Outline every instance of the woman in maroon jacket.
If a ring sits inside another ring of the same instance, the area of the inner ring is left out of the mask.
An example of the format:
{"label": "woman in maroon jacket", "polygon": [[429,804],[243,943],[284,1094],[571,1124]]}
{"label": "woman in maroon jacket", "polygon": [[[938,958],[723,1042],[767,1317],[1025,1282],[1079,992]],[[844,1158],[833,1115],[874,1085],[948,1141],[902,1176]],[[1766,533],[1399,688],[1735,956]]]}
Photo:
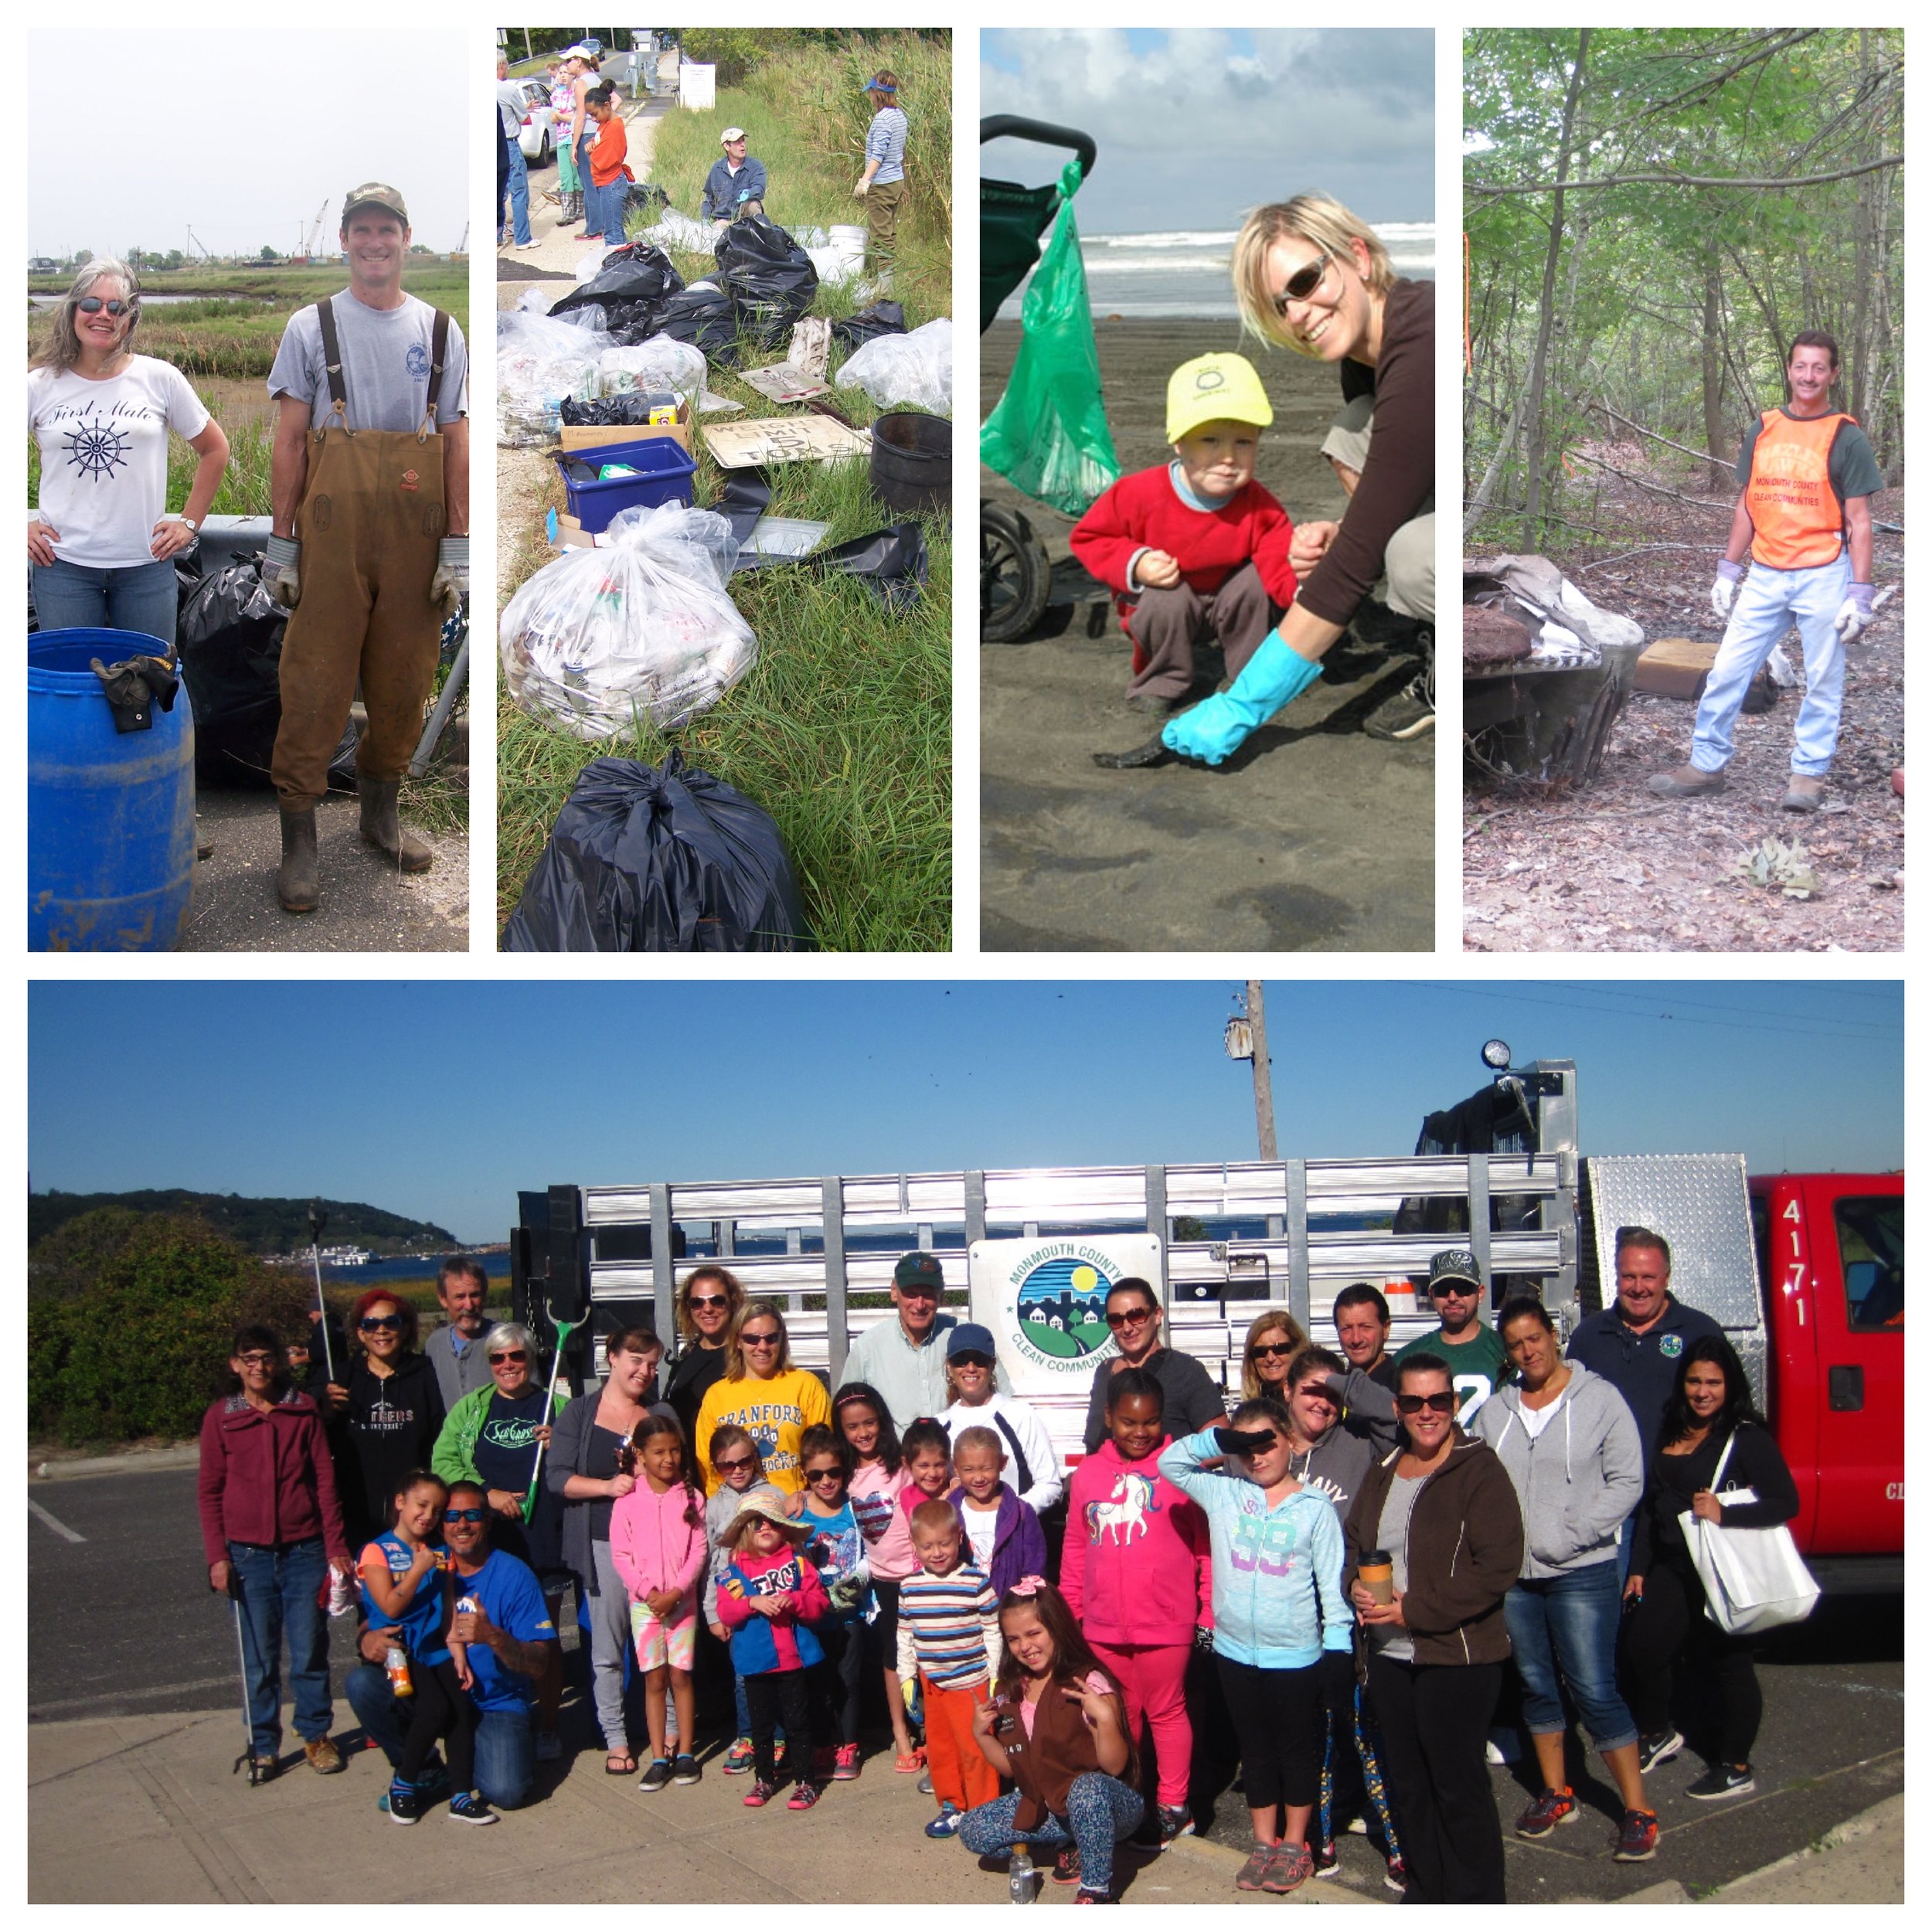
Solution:
{"label": "woman in maroon jacket", "polygon": [[258,1781],[278,1769],[281,1692],[280,1651],[286,1632],[297,1729],[311,1767],[324,1774],[342,1770],[342,1759],[329,1735],[332,1715],[322,1589],[332,1569],[346,1579],[352,1572],[322,1420],[312,1399],[289,1385],[284,1349],[272,1329],[252,1325],[238,1332],[230,1362],[233,1390],[211,1404],[202,1423],[198,1498],[210,1588],[233,1596],[240,1607],[253,1758]]}

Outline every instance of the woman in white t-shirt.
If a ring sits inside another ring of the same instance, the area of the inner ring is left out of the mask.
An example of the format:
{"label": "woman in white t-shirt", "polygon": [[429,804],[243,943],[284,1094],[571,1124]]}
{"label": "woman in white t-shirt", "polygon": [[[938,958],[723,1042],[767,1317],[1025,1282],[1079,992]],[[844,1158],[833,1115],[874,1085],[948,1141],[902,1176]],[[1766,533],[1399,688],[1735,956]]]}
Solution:
{"label": "woman in white t-shirt", "polygon": [[[133,354],[128,346],[139,318],[138,287],[131,270],[114,258],[95,257],[83,266],[54,314],[49,338],[29,365],[29,424],[41,451],[39,505],[27,526],[32,594],[43,629],[92,627],[141,632],[172,644],[177,596],[173,556],[192,544],[214,498],[228,460],[229,443],[182,374],[165,362]],[[166,515],[169,432],[182,435],[199,458],[182,515]]]}

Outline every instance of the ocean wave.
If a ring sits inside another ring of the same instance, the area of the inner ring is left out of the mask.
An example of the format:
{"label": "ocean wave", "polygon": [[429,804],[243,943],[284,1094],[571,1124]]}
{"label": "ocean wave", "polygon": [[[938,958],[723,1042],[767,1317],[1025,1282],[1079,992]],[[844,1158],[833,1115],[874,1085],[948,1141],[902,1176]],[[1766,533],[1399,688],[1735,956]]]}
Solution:
{"label": "ocean wave", "polygon": [[1137,274],[1164,275],[1185,273],[1225,273],[1230,259],[1226,253],[1217,254],[1172,255],[1157,257],[1126,257],[1115,260],[1083,258],[1090,279]]}

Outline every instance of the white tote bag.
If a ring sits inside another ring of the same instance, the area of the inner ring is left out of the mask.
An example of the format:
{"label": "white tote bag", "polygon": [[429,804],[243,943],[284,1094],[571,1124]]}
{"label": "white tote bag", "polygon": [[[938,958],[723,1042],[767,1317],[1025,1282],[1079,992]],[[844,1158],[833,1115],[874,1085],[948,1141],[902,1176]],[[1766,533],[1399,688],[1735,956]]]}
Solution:
{"label": "white tote bag", "polygon": [[[1688,1550],[1705,1591],[1707,1616],[1730,1635],[1747,1635],[1807,1618],[1821,1593],[1799,1555],[1787,1525],[1747,1528],[1714,1523],[1685,1511],[1677,1517]],[[1720,1505],[1757,1501],[1753,1490],[1726,1492],[1720,1488],[1735,1438],[1734,1430],[1721,1456],[1711,1485]]]}

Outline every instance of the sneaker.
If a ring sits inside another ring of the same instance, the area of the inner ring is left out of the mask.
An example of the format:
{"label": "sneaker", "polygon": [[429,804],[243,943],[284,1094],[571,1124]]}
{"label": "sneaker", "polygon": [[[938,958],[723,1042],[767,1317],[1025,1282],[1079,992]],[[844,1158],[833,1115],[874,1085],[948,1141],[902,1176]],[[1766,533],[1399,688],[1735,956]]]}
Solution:
{"label": "sneaker", "polygon": [[1165,1849],[1177,1838],[1192,1833],[1195,1825],[1187,1805],[1158,1806],[1156,1811],[1157,1842]]}
{"label": "sneaker", "polygon": [[1358,1815],[1349,1819],[1345,1828],[1349,1835],[1367,1836],[1369,1832],[1369,1821],[1366,1815]]}
{"label": "sneaker", "polygon": [[339,1773],[344,1767],[339,1750],[330,1737],[325,1736],[318,1739],[304,1740],[304,1753],[310,1767],[319,1774]]}
{"label": "sneaker", "polygon": [[1275,1847],[1261,1880],[1261,1889],[1277,1895],[1290,1893],[1298,1889],[1310,1876],[1314,1866],[1306,1845],[1283,1843]]}
{"label": "sneaker", "polygon": [[1406,1861],[1400,1857],[1391,1857],[1387,1859],[1384,1879],[1385,1886],[1393,1892],[1400,1894],[1406,1893],[1408,1879]]}
{"label": "sneaker", "polygon": [[855,1781],[860,1776],[861,1765],[860,1747],[855,1741],[838,1748],[834,1755],[834,1766],[832,1775],[835,1782]]}
{"label": "sneaker", "polygon": [[1559,1825],[1579,1821],[1581,1815],[1570,1787],[1546,1790],[1517,1819],[1515,1828],[1518,1837],[1536,1841],[1550,1835]]}
{"label": "sneaker", "polygon": [[1427,669],[1417,674],[1401,691],[1384,700],[1364,722],[1364,733],[1380,740],[1404,742],[1414,740],[1432,732],[1435,719],[1432,671]]}
{"label": "sneaker", "polygon": [[1277,1849],[1275,1846],[1257,1842],[1253,1845],[1249,1856],[1236,1876],[1235,1883],[1236,1889],[1251,1892],[1263,1889],[1263,1879]]}
{"label": "sneaker", "polygon": [[447,1808],[451,1821],[472,1825],[492,1825],[498,1821],[498,1815],[484,1800],[480,1792],[471,1791],[457,1793],[451,1798]]}
{"label": "sneaker", "polygon": [[735,1740],[725,1753],[722,1768],[726,1775],[740,1775],[751,1771],[755,1761],[755,1753],[750,1739],[741,1736]]}
{"label": "sneaker", "polygon": [[916,1788],[920,1794],[929,1795],[933,1794],[934,1790],[932,1778],[930,1772],[923,1772],[918,1779]]}
{"label": "sneaker", "polygon": [[1640,1775],[1647,1777],[1654,1767],[1677,1757],[1685,1743],[1681,1733],[1673,1727],[1654,1736],[1640,1737],[1638,1767]]}
{"label": "sneaker", "polygon": [[1073,1902],[1076,1905],[1089,1905],[1114,1904],[1119,1903],[1110,1891],[1093,1891],[1083,1886],[1076,1893]]}
{"label": "sneaker", "polygon": [[800,1781],[794,1786],[791,1794],[787,1801],[787,1809],[800,1811],[810,1809],[818,1802],[821,1795],[821,1787],[815,1782]]}
{"label": "sneaker", "polygon": [[387,1811],[392,1822],[402,1826],[412,1826],[421,1818],[425,1808],[423,1799],[413,1787],[396,1779],[392,1781],[387,1795]]}
{"label": "sneaker", "polygon": [[1509,1762],[1501,1748],[1492,1737],[1485,1741],[1485,1763],[1493,1767],[1502,1767]]}
{"label": "sneaker", "polygon": [[955,1836],[959,1828],[961,1814],[951,1802],[944,1804],[938,1816],[929,1821],[924,1828],[925,1835],[934,1839],[948,1838]]}
{"label": "sneaker", "polygon": [[657,1793],[667,1787],[672,1780],[672,1765],[669,1760],[658,1757],[650,1763],[640,1781],[638,1788],[644,1793]]}
{"label": "sneaker", "polygon": [[674,1759],[672,1767],[672,1782],[680,1786],[696,1785],[702,1781],[702,1768],[695,1757],[689,1753],[680,1753]]}
{"label": "sneaker", "polygon": [[556,1732],[539,1730],[535,1735],[534,1743],[535,1757],[538,1762],[553,1762],[560,1760],[563,1753],[560,1738]]}
{"label": "sneaker", "polygon": [[777,1787],[757,1779],[745,1794],[742,1801],[745,1808],[760,1808],[768,1804],[777,1794]]}
{"label": "sneaker", "polygon": [[1338,1875],[1339,1862],[1335,1841],[1329,1839],[1310,1847],[1312,1859],[1312,1876],[1318,1879]]}
{"label": "sneaker", "polygon": [[1080,1854],[1077,1845],[1069,1844],[1060,1847],[1056,1850],[1049,1876],[1053,1883],[1063,1885],[1077,1883],[1080,1875]]}
{"label": "sneaker", "polygon": [[1695,1800],[1706,1801],[1747,1794],[1755,1790],[1755,1781],[1750,1767],[1715,1764],[1687,1788],[1686,1794]]}
{"label": "sneaker", "polygon": [[1655,1812],[1626,1809],[1614,1844],[1612,1857],[1617,1862],[1642,1862],[1654,1857],[1658,1833],[1658,1819]]}

